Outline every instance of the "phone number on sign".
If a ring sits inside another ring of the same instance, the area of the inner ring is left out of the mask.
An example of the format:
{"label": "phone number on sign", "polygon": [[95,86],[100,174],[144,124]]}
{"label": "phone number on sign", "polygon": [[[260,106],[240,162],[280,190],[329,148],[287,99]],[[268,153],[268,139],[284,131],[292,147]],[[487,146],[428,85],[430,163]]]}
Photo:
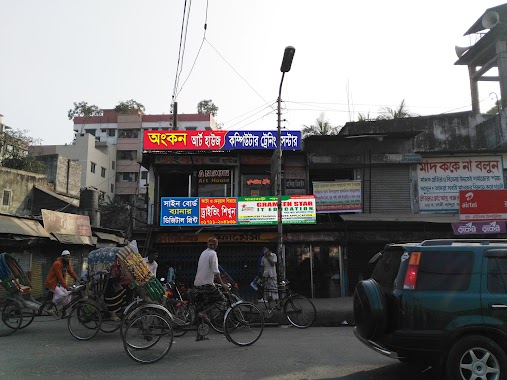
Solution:
{"label": "phone number on sign", "polygon": [[218,225],[233,224],[237,224],[235,220],[202,220],[201,219],[200,224],[205,225]]}

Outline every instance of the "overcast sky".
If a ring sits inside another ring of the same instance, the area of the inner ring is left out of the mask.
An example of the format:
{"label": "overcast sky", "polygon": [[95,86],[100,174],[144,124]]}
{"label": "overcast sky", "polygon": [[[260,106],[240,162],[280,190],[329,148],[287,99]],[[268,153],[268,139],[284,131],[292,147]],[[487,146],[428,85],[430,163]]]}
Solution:
{"label": "overcast sky", "polygon": [[[28,136],[41,139],[43,144],[65,144],[73,141],[73,123],[66,117],[74,102],[84,101],[102,108],[113,108],[121,101],[133,99],[144,105],[148,114],[171,113],[172,95],[177,93],[178,113],[197,113],[197,102],[210,98],[219,108],[217,120],[227,130],[277,129],[276,105],[281,77],[280,68],[285,47],[291,45],[296,49],[291,71],[285,75],[282,92],[283,128],[298,130],[303,124],[312,125],[322,113],[335,127],[356,120],[359,112],[376,117],[382,107],[396,108],[403,99],[411,112],[426,115],[471,110],[471,102],[467,66],[456,66],[455,45],[468,46],[471,40],[462,35],[489,8],[503,3],[490,0],[434,0],[418,1],[396,0],[312,0],[186,0],[191,5],[185,39],[180,45],[185,0],[4,0],[0,0],[0,113],[5,124],[16,130],[28,130]],[[497,82],[479,82],[481,112],[490,109],[500,92]]]}

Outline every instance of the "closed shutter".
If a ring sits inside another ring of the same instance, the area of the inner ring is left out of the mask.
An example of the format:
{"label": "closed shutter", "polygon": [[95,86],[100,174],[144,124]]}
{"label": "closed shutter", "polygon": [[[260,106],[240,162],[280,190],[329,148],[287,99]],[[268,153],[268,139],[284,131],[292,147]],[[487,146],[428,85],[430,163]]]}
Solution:
{"label": "closed shutter", "polygon": [[409,166],[408,166],[384,167],[373,167],[371,170],[371,208],[370,205],[370,186],[369,179],[370,171],[367,169],[364,174],[364,179],[363,183],[364,189],[364,213],[411,213],[410,182]]}

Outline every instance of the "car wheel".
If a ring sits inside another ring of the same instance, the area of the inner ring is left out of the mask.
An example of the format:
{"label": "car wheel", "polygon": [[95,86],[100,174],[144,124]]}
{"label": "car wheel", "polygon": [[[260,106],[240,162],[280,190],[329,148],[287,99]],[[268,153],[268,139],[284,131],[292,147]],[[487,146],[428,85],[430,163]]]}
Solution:
{"label": "car wheel", "polygon": [[373,279],[368,279],[359,282],[355,289],[353,300],[354,320],[357,330],[362,337],[369,340],[377,338],[385,332],[387,324],[387,310],[385,296],[378,282]]}
{"label": "car wheel", "polygon": [[505,378],[507,374],[507,356],[500,346],[491,339],[481,336],[468,336],[456,342],[449,352],[446,368],[447,368],[447,374],[449,379],[461,379],[465,380],[472,379],[486,379],[497,380]]}

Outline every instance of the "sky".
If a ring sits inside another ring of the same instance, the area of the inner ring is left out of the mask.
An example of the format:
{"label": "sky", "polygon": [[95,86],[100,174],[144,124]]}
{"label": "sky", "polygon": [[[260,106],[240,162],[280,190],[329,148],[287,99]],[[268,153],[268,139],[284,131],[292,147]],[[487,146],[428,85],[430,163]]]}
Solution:
{"label": "sky", "polygon": [[[132,99],[144,105],[146,114],[170,114],[173,100],[177,101],[179,114],[196,113],[199,101],[209,99],[218,107],[217,120],[227,130],[277,130],[277,100],[281,82],[282,129],[300,130],[303,125],[312,125],[321,117],[338,127],[357,119],[359,113],[374,118],[384,107],[397,108],[403,99],[412,114],[429,115],[472,110],[467,67],[454,65],[457,59],[454,46],[469,46],[476,41],[462,35],[489,8],[504,3],[490,0],[432,0],[418,1],[396,0],[305,0],[50,0],[0,0],[0,110],[4,124],[37,140],[44,145],[67,144],[73,141],[73,122],[66,116],[73,103],[83,101],[103,109],[113,108],[120,102]],[[500,95],[498,82],[479,82],[480,111],[488,111]],[[280,70],[284,50],[288,45],[296,48],[291,70],[282,77]]]}

